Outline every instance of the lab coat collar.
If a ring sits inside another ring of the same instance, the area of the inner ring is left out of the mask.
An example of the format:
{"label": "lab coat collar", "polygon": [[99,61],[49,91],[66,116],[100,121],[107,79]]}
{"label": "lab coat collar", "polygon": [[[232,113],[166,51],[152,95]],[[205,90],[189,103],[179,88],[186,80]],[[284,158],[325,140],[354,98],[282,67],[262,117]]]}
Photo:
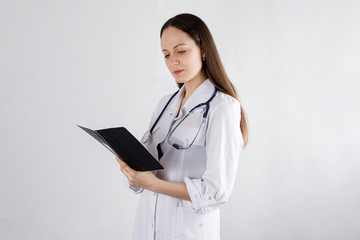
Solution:
{"label": "lab coat collar", "polygon": [[[215,87],[212,82],[208,79],[207,79],[199,86],[196,89],[189,98],[186,102],[183,107],[182,114],[186,114],[192,109],[199,104],[208,101],[209,99],[212,95],[215,89]],[[183,85],[179,92],[182,100],[182,98],[183,94],[185,90],[185,85]]]}

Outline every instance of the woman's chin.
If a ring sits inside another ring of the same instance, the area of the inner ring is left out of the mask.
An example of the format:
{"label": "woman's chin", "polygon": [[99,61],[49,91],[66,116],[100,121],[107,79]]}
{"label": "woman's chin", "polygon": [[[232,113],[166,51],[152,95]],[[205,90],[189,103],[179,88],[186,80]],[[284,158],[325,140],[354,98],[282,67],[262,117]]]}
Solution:
{"label": "woman's chin", "polygon": [[188,81],[185,79],[185,78],[177,76],[174,76],[175,79],[177,83],[182,84]]}
{"label": "woman's chin", "polygon": [[185,83],[188,81],[189,81],[189,79],[183,76],[172,76],[176,79],[174,80],[178,83],[182,83],[180,84]]}

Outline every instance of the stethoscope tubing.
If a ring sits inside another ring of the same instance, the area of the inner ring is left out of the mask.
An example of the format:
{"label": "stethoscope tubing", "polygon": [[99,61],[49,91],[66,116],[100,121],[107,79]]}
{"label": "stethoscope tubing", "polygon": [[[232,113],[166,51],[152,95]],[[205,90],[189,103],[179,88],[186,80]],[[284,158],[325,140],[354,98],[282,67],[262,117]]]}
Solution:
{"label": "stethoscope tubing", "polygon": [[167,103],[158,117],[150,130],[150,134],[152,134],[153,130],[157,124],[163,114],[168,106],[172,100],[176,95],[179,91],[179,90],[175,92],[172,96]]}
{"label": "stethoscope tubing", "polygon": [[[150,130],[144,136],[142,141],[145,143],[146,142],[147,142],[153,132],[154,129],[164,113],[168,106],[179,91],[179,90],[175,92],[168,101],[157,118]],[[203,115],[203,120],[204,122],[208,114],[210,107],[210,103],[216,95],[216,94],[218,90],[216,87],[212,95],[206,102],[202,103],[199,104],[192,108],[186,116],[180,122],[177,126],[192,112],[197,108],[202,107],[200,106],[206,105],[206,109]],[[174,147],[178,149],[180,148]],[[144,138],[145,136],[145,140]]]}
{"label": "stethoscope tubing", "polygon": [[[216,87],[215,90],[213,94],[210,98],[210,99],[203,103],[201,103],[197,105],[188,112],[190,113],[197,108],[202,107],[200,106],[206,105],[206,110],[203,115],[204,120],[206,118],[210,107],[210,103],[216,95],[217,91],[218,91]],[[151,129],[150,128],[150,133],[151,135],[153,131],[158,122],[161,118],[163,114],[172,100],[176,95],[179,91],[179,90],[175,92],[171,97],[154,123]]]}

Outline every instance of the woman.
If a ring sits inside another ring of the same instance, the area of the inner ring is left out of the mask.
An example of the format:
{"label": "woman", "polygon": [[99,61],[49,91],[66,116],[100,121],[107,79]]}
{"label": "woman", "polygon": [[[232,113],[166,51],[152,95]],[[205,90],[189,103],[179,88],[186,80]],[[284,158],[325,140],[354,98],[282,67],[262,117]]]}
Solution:
{"label": "woman", "polygon": [[162,50],[167,67],[176,81],[180,89],[176,93],[165,96],[161,99],[152,116],[149,129],[142,139],[142,143],[163,166],[166,170],[160,171],[139,172],[132,169],[121,159],[117,158],[129,186],[135,193],[141,193],[133,235],[133,239],[139,240],[156,239],[178,239],[182,240],[191,239],[220,239],[220,222],[219,207],[228,200],[235,180],[240,152],[247,144],[247,128],[245,114],[239,102],[234,88],[226,75],[210,32],[204,22],[199,18],[190,14],[180,14],[168,20],[163,26],[160,33]]}

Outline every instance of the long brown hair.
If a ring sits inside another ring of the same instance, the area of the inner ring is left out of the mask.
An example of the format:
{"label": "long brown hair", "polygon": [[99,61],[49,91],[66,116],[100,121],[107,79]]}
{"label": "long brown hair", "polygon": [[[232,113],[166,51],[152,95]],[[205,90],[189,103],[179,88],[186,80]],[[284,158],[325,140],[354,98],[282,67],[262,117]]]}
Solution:
{"label": "long brown hair", "polygon": [[[219,90],[239,100],[235,89],[233,85],[227,75],[221,61],[214,41],[210,31],[204,22],[198,17],[192,14],[184,13],[171,18],[162,26],[160,33],[160,37],[161,39],[164,30],[169,27],[174,27],[188,34],[195,42],[205,54],[205,60],[203,61],[202,70],[206,76],[215,86]],[[240,129],[241,129],[244,145],[243,143],[243,148],[245,148],[248,142],[248,138],[247,117],[245,111],[240,103],[241,116]],[[180,88],[184,83],[177,83]]]}

